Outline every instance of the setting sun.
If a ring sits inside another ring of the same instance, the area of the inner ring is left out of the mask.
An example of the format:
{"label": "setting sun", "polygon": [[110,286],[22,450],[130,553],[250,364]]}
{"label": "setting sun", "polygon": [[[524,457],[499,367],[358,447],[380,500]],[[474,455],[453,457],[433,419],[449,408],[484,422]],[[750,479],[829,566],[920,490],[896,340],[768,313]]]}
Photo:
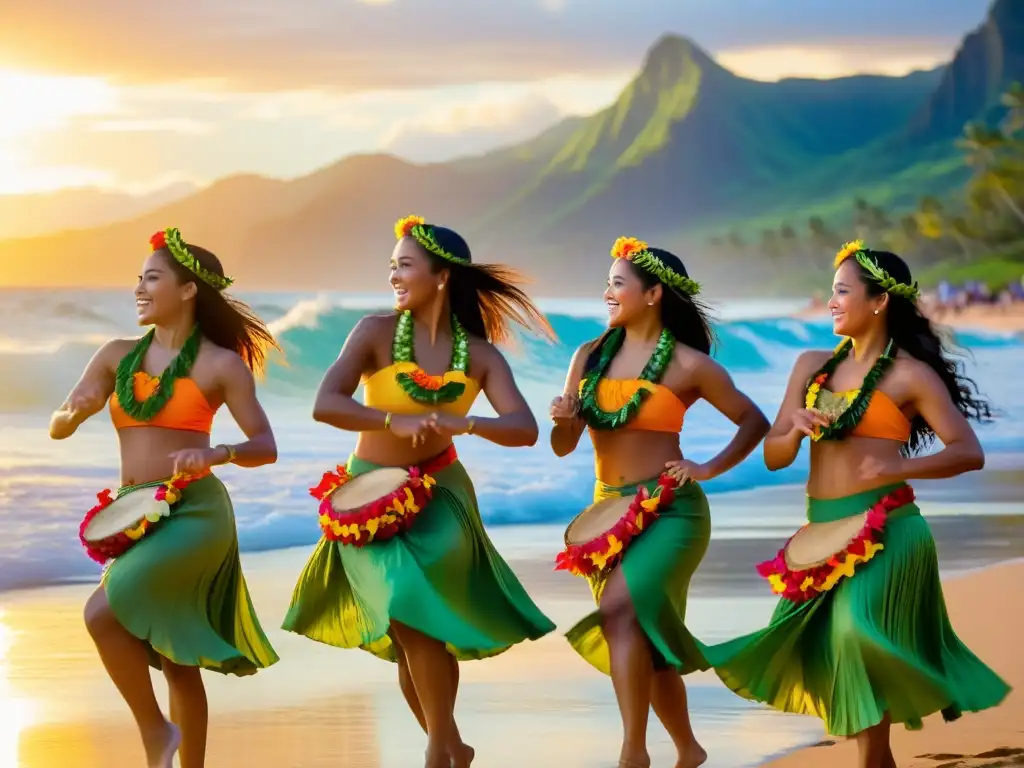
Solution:
{"label": "setting sun", "polygon": [[78,167],[55,167],[34,161],[33,155],[37,150],[36,142],[42,135],[67,128],[76,118],[113,113],[118,108],[117,90],[103,79],[72,76],[53,76],[0,69],[0,103],[5,106],[3,119],[0,123],[0,194],[39,191],[100,182],[104,178],[101,173]]}

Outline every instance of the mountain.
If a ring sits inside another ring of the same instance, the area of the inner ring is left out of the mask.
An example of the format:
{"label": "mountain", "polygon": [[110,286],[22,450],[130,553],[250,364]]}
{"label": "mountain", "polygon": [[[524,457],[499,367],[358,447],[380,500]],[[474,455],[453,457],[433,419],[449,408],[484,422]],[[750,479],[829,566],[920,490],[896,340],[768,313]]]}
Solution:
{"label": "mountain", "polygon": [[479,260],[509,262],[538,277],[540,293],[592,292],[602,281],[600,274],[580,281],[579,275],[605,265],[609,244],[619,234],[633,234],[681,252],[708,284],[743,279],[735,264],[700,258],[699,245],[709,233],[738,222],[753,227],[790,218],[798,226],[811,214],[827,216],[848,210],[856,195],[890,207],[913,204],[923,194],[940,194],[961,183],[966,171],[952,144],[965,119],[989,115],[1003,83],[1024,78],[1024,0],[996,0],[982,26],[967,36],[947,66],[902,77],[860,76],[828,80],[788,79],[772,83],[747,80],[727,71],[690,39],[666,35],[650,49],[639,72],[612,105],[591,116],[563,121],[531,140],[487,154],[446,163],[417,165],[386,155],[353,156],[292,182],[239,175],[127,222],[49,236],[0,242],[0,284],[122,284],[132,280],[151,232],[173,223],[189,238],[222,254],[241,287],[377,290],[384,284],[385,256],[393,247],[391,224],[411,211],[456,227],[468,237]]}
{"label": "mountain", "polygon": [[196,193],[196,186],[189,183],[175,183],[146,194],[134,195],[90,188],[68,189],[49,193],[13,194],[0,194],[0,239],[32,237],[66,229],[100,226],[131,218]]}

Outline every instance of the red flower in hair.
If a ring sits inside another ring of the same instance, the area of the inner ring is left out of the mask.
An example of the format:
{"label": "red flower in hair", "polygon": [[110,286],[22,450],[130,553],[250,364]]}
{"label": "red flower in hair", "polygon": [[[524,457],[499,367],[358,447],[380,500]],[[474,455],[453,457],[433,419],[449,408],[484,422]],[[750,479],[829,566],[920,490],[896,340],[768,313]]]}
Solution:
{"label": "red flower in hair", "polygon": [[151,249],[154,251],[166,248],[166,238],[165,231],[161,230],[154,234],[150,239]]}

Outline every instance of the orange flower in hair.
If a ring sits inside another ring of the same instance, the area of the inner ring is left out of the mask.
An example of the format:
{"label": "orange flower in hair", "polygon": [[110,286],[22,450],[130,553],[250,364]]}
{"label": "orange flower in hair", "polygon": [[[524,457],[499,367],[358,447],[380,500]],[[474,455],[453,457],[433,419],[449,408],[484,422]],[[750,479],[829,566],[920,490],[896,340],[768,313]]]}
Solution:
{"label": "orange flower in hair", "polygon": [[859,252],[863,250],[865,246],[863,241],[858,239],[844,244],[837,254],[834,261],[834,268],[838,268],[843,261]]}
{"label": "orange flower in hair", "polygon": [[405,237],[412,235],[412,229],[416,226],[421,226],[425,224],[425,218],[414,215],[409,215],[399,220],[395,225],[395,232],[396,240],[400,240]]}
{"label": "orange flower in hair", "polygon": [[620,237],[615,242],[611,250],[611,256],[614,258],[623,258],[630,261],[634,256],[647,250],[649,245],[645,242],[633,237]]}
{"label": "orange flower in hair", "polygon": [[151,250],[156,251],[167,247],[165,231],[162,230],[155,233],[150,239]]}

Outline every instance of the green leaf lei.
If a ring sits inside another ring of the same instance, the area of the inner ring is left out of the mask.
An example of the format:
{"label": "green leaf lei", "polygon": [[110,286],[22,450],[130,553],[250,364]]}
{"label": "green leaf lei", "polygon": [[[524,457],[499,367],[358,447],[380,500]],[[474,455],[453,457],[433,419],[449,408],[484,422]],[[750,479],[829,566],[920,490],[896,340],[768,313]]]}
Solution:
{"label": "green leaf lei", "polygon": [[[625,329],[617,328],[612,331],[602,345],[601,354],[596,366],[587,378],[581,392],[580,401],[580,415],[591,428],[601,430],[613,430],[621,427],[633,420],[650,391],[644,388],[638,389],[622,407],[615,411],[605,411],[598,405],[596,395],[599,383],[625,340]],[[638,379],[656,384],[660,382],[671,360],[676,340],[672,333],[665,327],[658,340],[655,349],[640,375]]]}
{"label": "green leaf lei", "polygon": [[116,371],[115,390],[120,407],[135,421],[147,422],[160,412],[172,396],[177,379],[187,377],[197,357],[201,341],[201,334],[197,324],[178,353],[163,372],[157,378],[159,383],[154,393],[143,401],[136,400],[134,389],[135,374],[141,370],[142,363],[154,337],[155,329],[150,330],[120,362]]}
{"label": "green leaf lei", "polygon": [[[448,382],[435,389],[425,386],[420,382],[432,377],[417,366],[417,370],[411,373],[403,372],[396,374],[396,380],[405,393],[416,402],[431,405],[454,402],[465,392],[464,382]],[[398,316],[392,348],[392,363],[415,363],[413,318],[410,310],[406,310]],[[467,333],[453,313],[451,320],[453,339],[452,357],[449,370],[467,373],[469,366],[469,341]]]}
{"label": "green leaf lei", "polygon": [[[867,409],[878,383],[889,369],[895,357],[894,344],[891,339],[885,349],[863,380],[860,390],[855,398],[835,420],[820,430],[817,440],[841,440],[856,428]],[[822,393],[821,389],[842,361],[846,359],[853,347],[852,340],[847,339],[812,378],[808,383],[808,392],[815,386],[815,406],[820,401]]]}

